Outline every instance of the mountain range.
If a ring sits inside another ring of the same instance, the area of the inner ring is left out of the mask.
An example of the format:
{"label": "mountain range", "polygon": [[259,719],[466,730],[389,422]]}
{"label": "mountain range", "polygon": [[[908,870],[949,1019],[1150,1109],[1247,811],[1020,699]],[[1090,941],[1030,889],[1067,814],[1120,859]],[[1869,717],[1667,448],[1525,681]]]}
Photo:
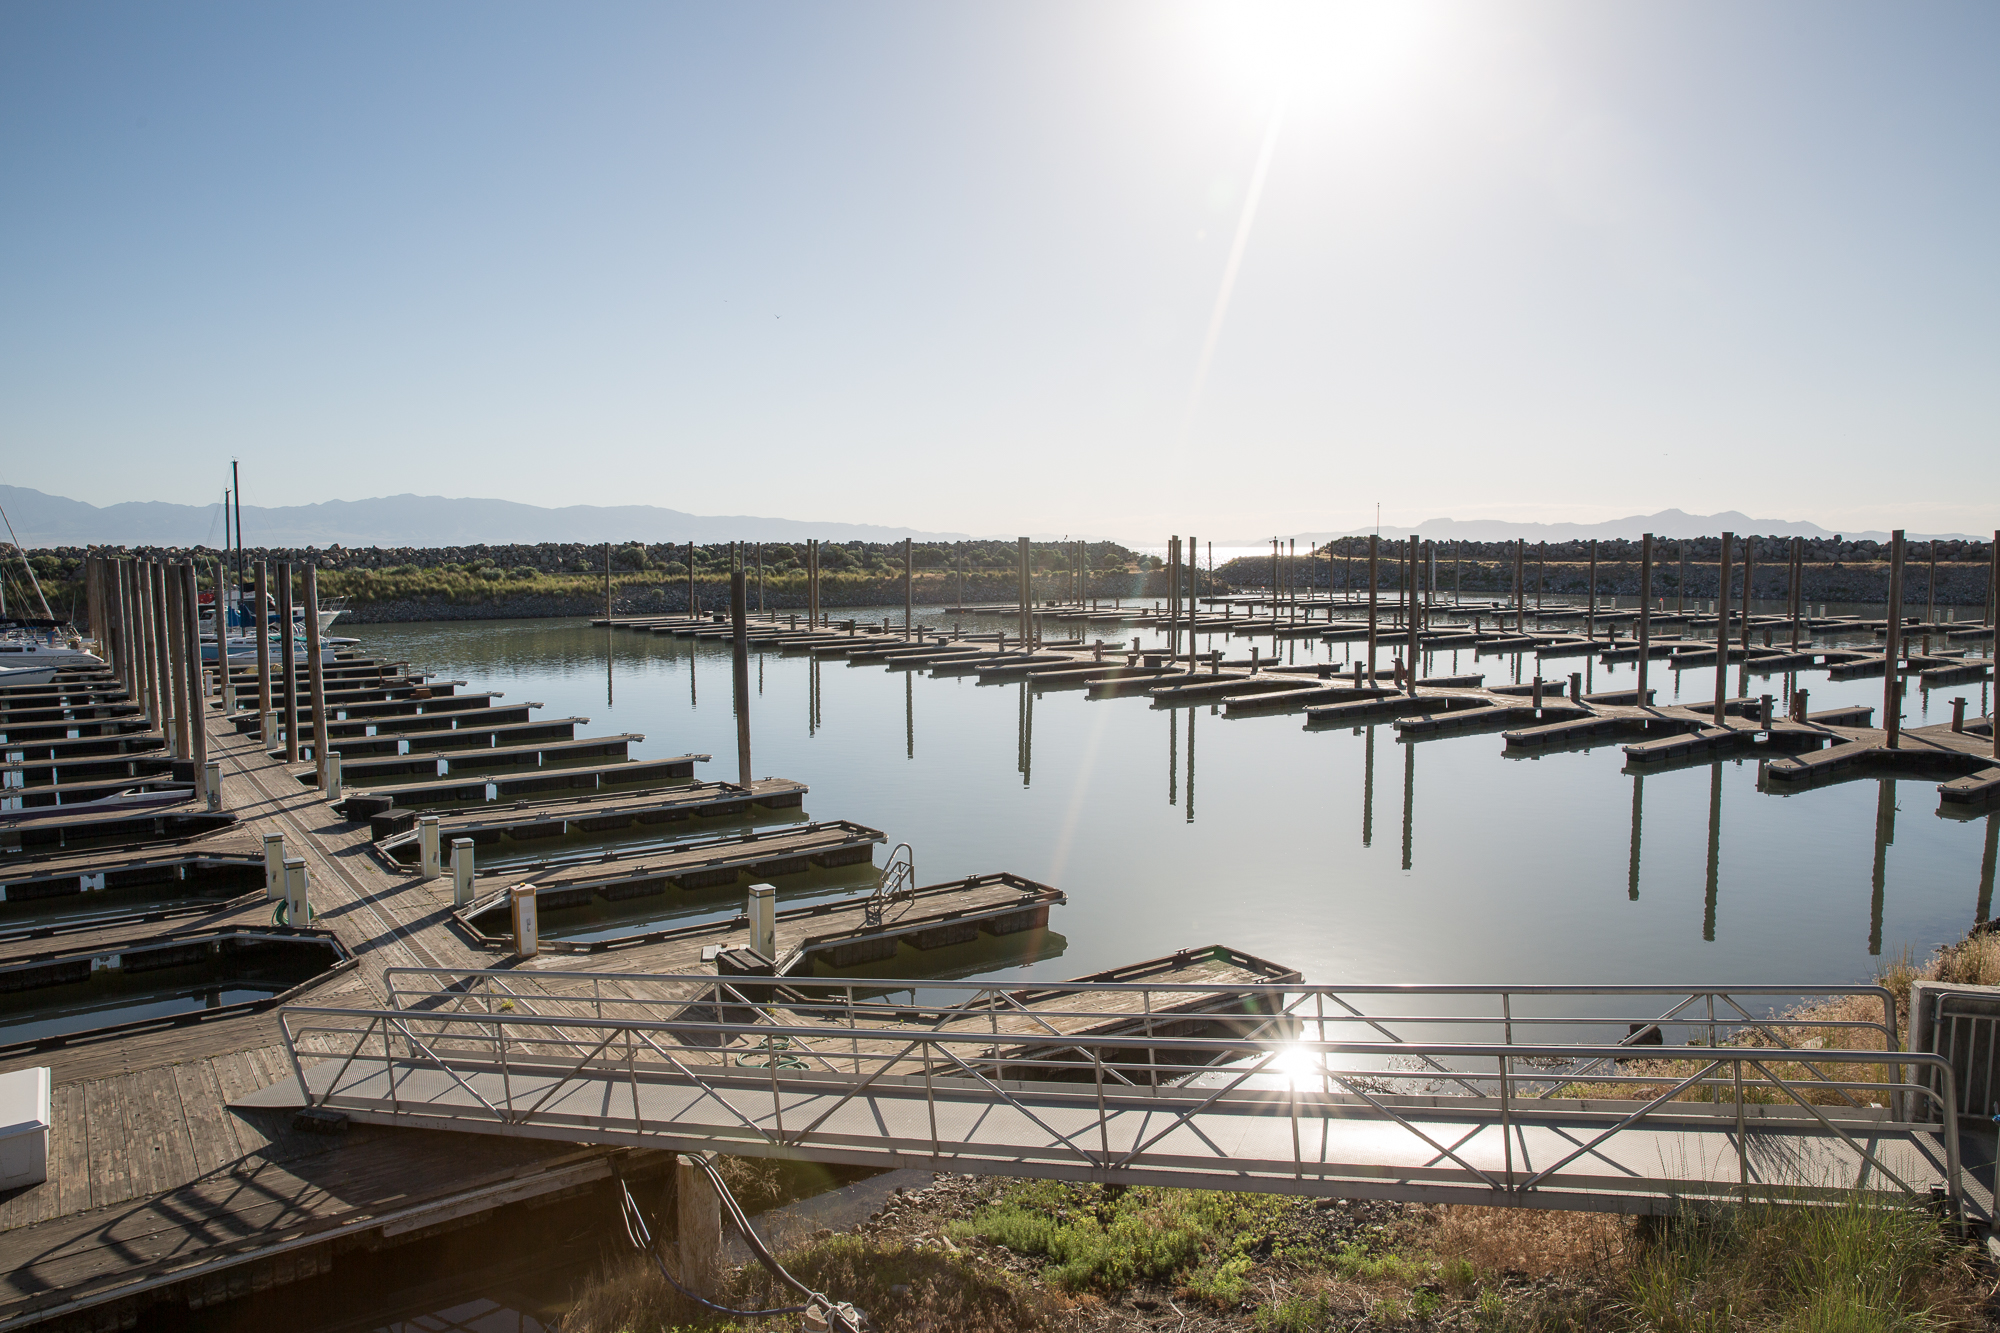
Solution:
{"label": "mountain range", "polygon": [[[1432,540],[1497,541],[1514,540],[1562,542],[1581,540],[1635,540],[1649,532],[1664,539],[1715,536],[1725,531],[1746,535],[1886,542],[1891,535],[1885,531],[1836,532],[1809,521],[1754,518],[1736,510],[1704,516],[1669,508],[1649,515],[1636,515],[1593,524],[1433,519],[1412,527],[1383,526],[1381,536],[1406,538],[1413,533]],[[1352,530],[1287,533],[1282,536],[1303,543],[1370,534],[1370,528]],[[1909,532],[1907,540],[1985,540],[1968,534],[1945,533],[1925,534]],[[1257,539],[1230,545],[1258,545]]]}
{"label": "mountain range", "polygon": [[[967,534],[875,525],[747,516],[704,516],[648,505],[544,507],[502,500],[404,495],[286,507],[243,506],[244,540],[251,547],[359,546],[408,547],[534,543],[788,541],[816,538],[829,541],[965,541]],[[225,532],[220,503],[200,506],[155,502],[128,502],[102,507],[30,489],[0,485],[0,502],[21,544],[29,548],[97,544],[221,547]],[[1383,537],[1421,536],[1446,541],[1636,539],[1647,531],[1664,538],[1711,536],[1726,530],[1743,534],[1886,541],[1888,532],[1835,532],[1808,521],[1760,519],[1735,511],[1702,516],[1670,509],[1592,524],[1433,519],[1412,527],[1384,526]],[[1369,533],[1365,529],[1283,533],[1304,544]],[[1965,539],[1966,534],[1910,534],[1911,540]],[[1257,547],[1270,539],[1255,537],[1214,544]]]}
{"label": "mountain range", "polygon": [[[746,516],[701,516],[648,505],[543,507],[501,500],[404,495],[286,507],[242,506],[243,539],[251,547],[359,546],[430,547],[482,544],[649,542],[793,541],[814,538],[831,541],[953,541],[966,535],[895,527]],[[128,502],[102,507],[25,488],[0,486],[0,501],[22,545],[30,548],[98,544],[222,547],[226,538],[220,503],[198,506],[153,502]]]}

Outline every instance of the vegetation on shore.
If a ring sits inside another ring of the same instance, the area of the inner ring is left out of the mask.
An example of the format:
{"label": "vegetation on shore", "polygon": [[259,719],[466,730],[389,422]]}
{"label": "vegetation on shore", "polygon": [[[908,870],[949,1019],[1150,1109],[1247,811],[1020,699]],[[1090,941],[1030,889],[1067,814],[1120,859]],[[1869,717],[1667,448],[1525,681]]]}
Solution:
{"label": "vegetation on shore", "polygon": [[[1128,1188],[954,1176],[898,1202],[851,1234],[821,1233],[786,1260],[805,1281],[868,1312],[875,1330],[1158,1329],[1298,1333],[1338,1330],[1487,1333],[1965,1333],[1994,1328],[1995,1273],[1950,1221],[1927,1209],[1853,1198],[1823,1206],[1705,1204],[1668,1218],[1358,1202],[1159,1188]],[[630,1255],[595,1278],[565,1322],[566,1333],[662,1333],[671,1329],[758,1329],[770,1322],[707,1320],[671,1292],[649,1263]],[[1897,1004],[1897,1032],[1907,1034],[1910,987],[1917,980],[2000,985],[2000,933],[1979,929],[1920,963],[1899,954],[1878,978]],[[1768,1029],[1800,1049],[1881,1050],[1881,997],[1862,993],[1780,1015]],[[728,1299],[744,1308],[780,1302],[769,1276],[751,1265],[733,1275]],[[1622,1068],[1668,1085],[1687,1074],[1666,1061],[1630,1060]],[[768,1168],[749,1167],[738,1178],[769,1196]],[[1575,1094],[1646,1095],[1628,1085],[1615,1090],[1574,1087]],[[1856,1080],[1886,1080],[1890,1066],[1861,1066]],[[1728,1097],[1726,1089],[1691,1087],[1681,1097]]]}
{"label": "vegetation on shore", "polygon": [[[1852,1202],[1828,1207],[1716,1207],[1666,1219],[1630,1219],[1613,1215],[1343,1202],[1185,1190],[956,1179],[909,1198],[887,1223],[814,1240],[786,1258],[795,1276],[865,1311],[878,1331],[1161,1328],[1279,1333],[1450,1329],[1476,1333],[1793,1333],[1946,1333],[1987,1329],[1987,1281],[1972,1251],[1929,1211]],[[774,1328],[770,1321],[706,1319],[673,1294],[650,1264],[633,1254],[600,1273],[565,1321],[565,1333],[662,1333],[670,1329]],[[734,1274],[727,1299],[742,1307],[766,1308],[789,1300],[753,1265]]]}

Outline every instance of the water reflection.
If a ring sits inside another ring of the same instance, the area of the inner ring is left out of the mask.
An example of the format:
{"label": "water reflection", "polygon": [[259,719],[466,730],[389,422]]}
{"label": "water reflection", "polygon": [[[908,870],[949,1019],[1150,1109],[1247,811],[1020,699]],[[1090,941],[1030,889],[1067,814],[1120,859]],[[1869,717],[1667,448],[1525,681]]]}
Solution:
{"label": "water reflection", "polygon": [[1643,808],[1644,774],[1634,774],[1633,781],[1630,826],[1630,843],[1628,873],[1628,900],[1637,902],[1639,898]]}
{"label": "water reflection", "polygon": [[1705,942],[1714,942],[1716,935],[1716,921],[1720,860],[1720,825],[1722,794],[1723,762],[1719,759],[1711,763],[1711,781],[1708,823],[1707,859],[1704,918],[1702,937]]}
{"label": "water reflection", "polygon": [[1188,714],[1185,823],[1193,824],[1195,815],[1195,727],[1196,707],[1190,706]]}
{"label": "water reflection", "polygon": [[1414,790],[1414,756],[1416,749],[1415,742],[1406,739],[1403,743],[1404,755],[1404,771],[1402,841],[1402,869],[1407,872],[1413,868],[1413,812]]}
{"label": "water reflection", "polygon": [[1019,685],[1017,759],[1017,768],[1021,776],[1021,785],[1026,788],[1032,784],[1033,717],[1035,694],[1025,678]]}
{"label": "water reflection", "polygon": [[1989,919],[1996,868],[1996,852],[2000,852],[2000,811],[1988,815],[1986,821],[1986,832],[1976,908],[1975,923],[1983,923]]}
{"label": "water reflection", "polygon": [[[786,711],[804,694],[808,731],[757,737],[761,770],[811,782],[813,815],[855,819],[915,840],[942,877],[1003,867],[1054,881],[1073,895],[1061,921],[1075,956],[1042,975],[1072,975],[1183,946],[1192,931],[1334,977],[1491,976],[1496,963],[1584,981],[1635,974],[1865,978],[1871,957],[1908,941],[1921,951],[1964,927],[1963,885],[1976,884],[1976,919],[1991,919],[2000,816],[1920,821],[1902,829],[1896,900],[1886,895],[1896,796],[1878,780],[1873,865],[1850,835],[1869,817],[1865,782],[1839,783],[1786,799],[1758,794],[1751,765],[1704,756],[1711,782],[1656,766],[1617,792],[1618,746],[1601,744],[1511,767],[1492,735],[1437,735],[1446,755],[1416,772],[1414,742],[1404,741],[1400,857],[1328,863],[1315,835],[1328,805],[1361,800],[1361,847],[1372,848],[1377,726],[1309,727],[1271,717],[1211,729],[1201,758],[1213,775],[1194,826],[1195,716],[1066,690],[1039,697],[1024,681],[1016,696],[1017,780],[997,764],[1005,743],[1005,692],[963,689],[924,673],[849,670],[837,709],[824,708],[825,658],[759,652],[756,693]],[[581,627],[504,623],[357,628],[379,651],[567,712],[599,713],[591,730],[648,732],[650,753],[727,752],[737,718],[716,703],[697,711],[699,656],[731,653],[731,644]],[[1817,669],[1785,671],[1767,685],[1783,698],[1809,687],[1814,709],[1881,702],[1881,678],[1837,681]],[[1485,671],[1493,683],[1533,674],[1534,658],[1425,652],[1429,674]],[[1577,853],[1495,872],[1483,852],[1526,831],[1577,846]],[[1301,661],[1360,663],[1366,649],[1348,640],[1272,639],[1254,639]],[[1287,928],[1312,904],[1332,901],[1356,922],[1354,932],[1320,935]],[[1872,894],[1866,938],[1823,899],[1866,877]],[[1600,664],[1594,655],[1578,662],[1587,692],[1632,688],[1634,663]],[[920,674],[939,741],[914,754],[914,699]],[[1713,667],[1672,671],[1682,697],[1704,702],[1713,695]],[[1686,886],[1703,884],[1701,950],[1685,927]],[[1416,865],[1414,808],[1418,798],[1433,801],[1424,866]],[[1619,842],[1625,841],[1627,901],[1605,916]],[[1718,885],[1727,868],[1736,894],[1731,935],[1720,933]],[[1162,712],[1169,760],[1167,811],[1156,793]],[[1137,915],[1124,885],[1137,870],[1153,896]],[[1036,710],[1046,707],[1043,772],[1034,782]],[[1466,887],[1496,873],[1505,881],[1490,903]],[[1909,690],[1911,724],[1939,693]],[[1212,891],[1224,880],[1249,885],[1226,905]],[[1724,787],[1732,824],[1729,848],[1719,839]],[[1440,939],[1433,914],[1443,908],[1459,922]],[[1271,781],[1272,774],[1311,772],[1313,783]],[[1243,828],[1269,828],[1246,851]],[[1746,696],[1746,671],[1727,677]],[[1691,836],[1705,813],[1707,839]]]}
{"label": "water reflection", "polygon": [[1882,921],[1884,905],[1888,848],[1894,843],[1896,804],[1895,779],[1881,778],[1878,783],[1873,870],[1871,880],[1871,904],[1868,952],[1871,957],[1880,955],[1882,944]]}
{"label": "water reflection", "polygon": [[1372,847],[1372,804],[1374,777],[1375,725],[1365,727],[1363,798],[1362,843],[1364,849]]}

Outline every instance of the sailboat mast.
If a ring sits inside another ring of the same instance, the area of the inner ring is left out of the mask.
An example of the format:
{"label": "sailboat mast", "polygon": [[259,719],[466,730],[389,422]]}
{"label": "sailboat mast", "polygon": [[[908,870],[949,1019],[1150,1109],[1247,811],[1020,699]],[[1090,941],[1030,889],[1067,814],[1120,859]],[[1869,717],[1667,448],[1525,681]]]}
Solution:
{"label": "sailboat mast", "polygon": [[[237,600],[240,604],[244,573],[244,560],[240,494],[240,477],[238,460],[232,459],[231,465],[236,544],[235,580],[233,590]],[[218,629],[218,642],[226,638],[226,632]]]}
{"label": "sailboat mast", "polygon": [[[10,539],[26,570],[32,587],[42,607],[44,619],[54,620],[34,570],[11,525],[11,521],[5,514],[4,508],[0,508],[0,522],[4,522]],[[0,614],[4,614],[4,590],[0,588]]]}

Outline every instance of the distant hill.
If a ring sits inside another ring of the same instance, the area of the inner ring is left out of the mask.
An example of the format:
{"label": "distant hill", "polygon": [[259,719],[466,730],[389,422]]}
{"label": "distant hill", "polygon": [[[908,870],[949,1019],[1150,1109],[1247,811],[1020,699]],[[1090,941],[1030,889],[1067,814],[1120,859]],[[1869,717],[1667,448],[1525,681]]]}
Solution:
{"label": "distant hill", "polygon": [[[1413,533],[1432,540],[1496,541],[1515,540],[1559,542],[1581,540],[1635,540],[1648,532],[1665,539],[1716,536],[1724,531],[1766,537],[1795,536],[1816,539],[1840,538],[1850,541],[1888,541],[1887,531],[1834,531],[1806,521],[1753,518],[1736,510],[1701,517],[1670,508],[1650,515],[1637,515],[1594,524],[1432,519],[1413,527],[1382,527],[1382,536],[1407,537]],[[1282,534],[1300,541],[1323,542],[1331,538],[1368,535],[1370,528],[1347,531],[1323,531]],[[1985,540],[1969,533],[1906,533],[1908,540]],[[1254,540],[1232,544],[1257,545]]]}
{"label": "distant hill", "polygon": [[[244,540],[250,547],[357,546],[412,547],[553,542],[643,541],[648,543],[799,540],[810,538],[832,541],[960,541],[966,535],[851,523],[826,523],[751,516],[701,516],[645,505],[543,507],[500,500],[407,495],[276,508],[243,506]],[[220,502],[205,506],[136,501],[101,507],[25,488],[0,486],[0,502],[24,547],[105,544],[221,547],[224,529]]]}

